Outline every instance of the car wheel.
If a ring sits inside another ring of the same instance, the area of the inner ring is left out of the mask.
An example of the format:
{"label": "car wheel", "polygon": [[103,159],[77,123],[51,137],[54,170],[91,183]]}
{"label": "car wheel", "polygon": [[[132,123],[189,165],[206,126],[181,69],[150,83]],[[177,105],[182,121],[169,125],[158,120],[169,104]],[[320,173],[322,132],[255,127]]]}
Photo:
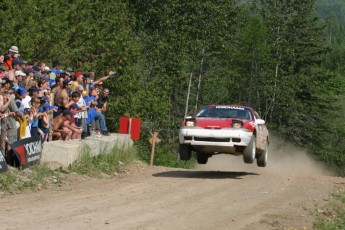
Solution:
{"label": "car wheel", "polygon": [[264,152],[263,150],[261,154],[257,159],[257,166],[260,167],[266,167],[268,155],[268,146],[266,146]]}
{"label": "car wheel", "polygon": [[181,160],[185,161],[190,160],[191,156],[191,147],[189,145],[183,144],[179,144],[179,156],[180,160]]}
{"label": "car wheel", "polygon": [[253,135],[248,145],[245,149],[243,153],[243,159],[245,163],[253,163],[256,155],[256,139],[254,135]]}
{"label": "car wheel", "polygon": [[208,161],[208,155],[204,153],[197,153],[197,160],[198,164],[206,164]]}

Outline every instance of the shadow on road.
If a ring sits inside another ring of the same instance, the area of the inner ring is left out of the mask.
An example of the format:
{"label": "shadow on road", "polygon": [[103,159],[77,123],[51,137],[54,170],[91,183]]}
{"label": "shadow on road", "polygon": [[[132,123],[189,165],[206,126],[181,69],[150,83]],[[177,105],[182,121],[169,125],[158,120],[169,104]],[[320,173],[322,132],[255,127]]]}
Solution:
{"label": "shadow on road", "polygon": [[160,177],[166,177],[187,178],[208,179],[243,179],[240,177],[251,175],[259,175],[259,174],[248,172],[234,172],[214,171],[168,171],[166,172],[156,173],[151,176]]}

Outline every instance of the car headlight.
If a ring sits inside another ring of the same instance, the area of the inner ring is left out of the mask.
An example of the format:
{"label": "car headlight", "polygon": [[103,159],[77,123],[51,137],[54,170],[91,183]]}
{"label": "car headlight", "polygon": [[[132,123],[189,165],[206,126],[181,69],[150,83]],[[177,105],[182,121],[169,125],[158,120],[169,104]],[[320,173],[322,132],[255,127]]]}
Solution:
{"label": "car headlight", "polygon": [[191,127],[195,126],[196,122],[196,119],[192,117],[185,117],[185,126]]}
{"label": "car headlight", "polygon": [[239,129],[243,127],[243,122],[242,121],[234,120],[232,122],[232,128],[238,128]]}
{"label": "car headlight", "polygon": [[194,126],[195,124],[195,122],[193,121],[186,121],[186,126]]}

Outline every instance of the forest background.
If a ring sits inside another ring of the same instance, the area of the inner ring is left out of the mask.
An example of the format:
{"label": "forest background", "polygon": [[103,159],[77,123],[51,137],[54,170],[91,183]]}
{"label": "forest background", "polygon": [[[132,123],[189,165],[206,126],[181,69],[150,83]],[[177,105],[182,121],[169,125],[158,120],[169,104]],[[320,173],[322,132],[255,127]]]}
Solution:
{"label": "forest background", "polygon": [[[19,47],[22,59],[35,62],[44,61],[49,65],[57,58],[65,68],[70,66],[79,71],[95,71],[97,76],[102,76],[114,69],[119,73],[105,84],[111,90],[108,120],[110,128],[117,131],[119,116],[139,117],[142,121],[142,140],[139,144],[148,160],[149,150],[148,140],[150,131],[159,131],[161,155],[170,155],[176,158],[179,125],[186,112],[190,116],[199,106],[210,104],[239,104],[253,106],[266,121],[272,134],[307,149],[315,156],[337,170],[339,175],[345,175],[345,124],[344,120],[345,106],[345,65],[345,2],[341,0],[237,0],[202,1],[192,0],[141,1],[137,0],[63,0],[59,1],[39,0],[2,0],[0,4],[0,52],[6,54],[10,46],[15,45]],[[187,111],[186,100],[190,78],[191,82],[191,94]]]}

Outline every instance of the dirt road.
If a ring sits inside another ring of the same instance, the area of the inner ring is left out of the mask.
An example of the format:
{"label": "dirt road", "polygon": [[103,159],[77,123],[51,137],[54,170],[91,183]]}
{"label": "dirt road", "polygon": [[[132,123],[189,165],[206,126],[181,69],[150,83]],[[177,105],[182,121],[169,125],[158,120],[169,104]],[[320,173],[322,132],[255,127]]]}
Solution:
{"label": "dirt road", "polygon": [[345,178],[333,177],[317,163],[310,159],[302,152],[295,152],[291,154],[271,154],[267,168],[259,168],[254,165],[245,165],[240,157],[219,155],[210,159],[208,164],[193,170],[176,169],[157,167],[138,167],[126,175],[119,176],[109,179],[71,178],[70,184],[54,190],[46,190],[5,197],[0,200],[0,229],[181,229],[305,229],[311,229],[313,218],[313,214],[317,209],[321,210],[323,206],[330,198],[330,193],[345,188]]}

